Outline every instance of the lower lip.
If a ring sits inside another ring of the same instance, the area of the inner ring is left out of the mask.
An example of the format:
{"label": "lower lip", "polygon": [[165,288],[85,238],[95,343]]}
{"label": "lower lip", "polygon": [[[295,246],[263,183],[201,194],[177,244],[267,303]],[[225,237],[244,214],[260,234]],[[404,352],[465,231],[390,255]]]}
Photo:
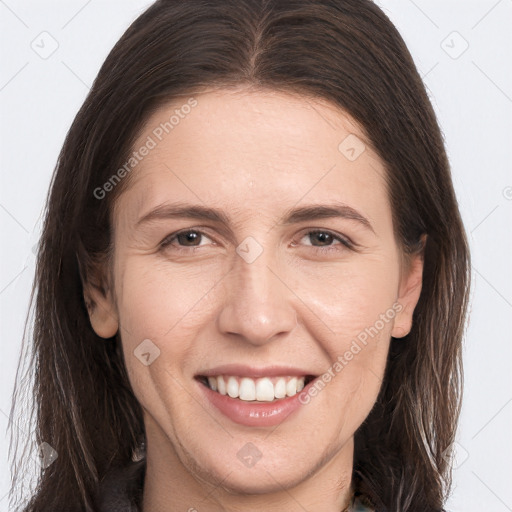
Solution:
{"label": "lower lip", "polygon": [[228,395],[224,395],[212,390],[204,384],[198,380],[197,382],[208,401],[227,417],[234,422],[242,425],[256,427],[262,427],[278,425],[294,414],[300,407],[304,405],[298,398],[302,393],[307,392],[309,387],[315,380],[313,380],[299,392],[293,396],[277,400],[273,402],[244,401],[237,398],[233,399]]}

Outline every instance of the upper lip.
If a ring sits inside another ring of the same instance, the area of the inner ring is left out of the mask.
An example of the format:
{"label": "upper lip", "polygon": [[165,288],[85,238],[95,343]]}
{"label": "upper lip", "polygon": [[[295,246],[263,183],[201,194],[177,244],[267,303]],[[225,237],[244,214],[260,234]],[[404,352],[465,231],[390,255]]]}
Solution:
{"label": "upper lip", "polygon": [[237,376],[253,378],[266,377],[289,376],[317,376],[308,370],[295,367],[276,365],[261,367],[257,367],[239,364],[226,364],[203,370],[198,373],[197,376],[214,377],[214,376],[225,375]]}

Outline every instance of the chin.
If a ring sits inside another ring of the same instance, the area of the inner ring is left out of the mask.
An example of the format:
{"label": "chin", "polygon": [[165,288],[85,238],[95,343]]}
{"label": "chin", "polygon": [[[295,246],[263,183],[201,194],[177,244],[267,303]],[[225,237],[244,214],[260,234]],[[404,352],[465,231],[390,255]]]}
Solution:
{"label": "chin", "polygon": [[282,464],[274,459],[268,459],[264,462],[264,455],[253,466],[246,466],[237,459],[234,463],[230,457],[227,461],[225,457],[216,458],[211,465],[206,462],[196,461],[201,474],[201,478],[212,485],[221,487],[231,494],[251,494],[255,495],[282,492],[284,488],[290,488],[299,484],[314,472],[315,468],[311,466],[311,455],[307,463],[307,467],[303,467],[289,458]]}

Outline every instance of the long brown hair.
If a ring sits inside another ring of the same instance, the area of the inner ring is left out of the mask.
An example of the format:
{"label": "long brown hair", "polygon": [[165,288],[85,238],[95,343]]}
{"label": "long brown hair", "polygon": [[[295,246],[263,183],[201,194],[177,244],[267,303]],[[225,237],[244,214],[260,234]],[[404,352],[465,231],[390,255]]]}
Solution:
{"label": "long brown hair", "polygon": [[[460,410],[462,381],[461,350],[468,302],[470,255],[454,191],[442,135],[423,83],[401,36],[385,14],[371,0],[159,0],[135,20],[108,55],[88,96],[70,128],[56,166],[48,198],[31,302],[34,314],[30,342],[24,349],[30,361],[25,373],[17,377],[10,419],[15,421],[15,406],[26,412],[21,395],[31,374],[33,379],[36,446],[46,443],[59,454],[51,464],[41,469],[35,489],[20,509],[26,512],[95,511],[98,484],[110,469],[127,465],[144,435],[142,412],[129,383],[118,336],[104,341],[92,331],[83,294],[83,282],[95,280],[97,264],[110,256],[112,208],[129,179],[124,179],[101,200],[93,192],[107,182],[126,161],[135,139],[148,116],[166,102],[206,87],[226,88],[240,84],[322,98],[341,108],[359,123],[385,165],[396,236],[404,255],[417,249],[421,234],[427,233],[423,287],[410,334],[399,340],[392,339],[384,381],[376,404],[355,435],[354,478],[358,488],[381,502],[379,510],[426,512],[441,511],[451,484],[450,454]],[[20,489],[19,478],[30,458],[28,441],[14,475],[12,493]]]}

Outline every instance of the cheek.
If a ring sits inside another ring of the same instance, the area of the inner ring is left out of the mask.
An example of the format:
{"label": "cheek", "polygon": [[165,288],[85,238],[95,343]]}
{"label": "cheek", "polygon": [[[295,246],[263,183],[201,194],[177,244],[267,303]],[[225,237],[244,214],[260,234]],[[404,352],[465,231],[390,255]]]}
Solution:
{"label": "cheek", "polygon": [[391,322],[382,321],[382,326],[380,323],[361,330],[347,321],[342,334],[330,337],[324,344],[331,363],[314,386],[316,390],[309,389],[309,397],[305,395],[304,400],[316,400],[315,396],[322,396],[323,404],[318,410],[319,414],[318,421],[322,424],[334,424],[342,442],[357,429],[368,415],[374,405],[382,385],[389,347]]}
{"label": "cheek", "polygon": [[344,350],[346,341],[355,337],[377,323],[377,329],[385,334],[391,331],[392,323],[389,318],[385,325],[380,322],[382,315],[387,313],[389,317],[394,317],[393,305],[397,299],[398,273],[398,264],[388,258],[381,257],[365,258],[359,257],[350,262],[308,267],[299,275],[295,275],[292,285],[299,295],[322,321],[324,325],[328,329],[340,350]]}
{"label": "cheek", "polygon": [[202,271],[199,266],[180,267],[171,265],[167,262],[158,262],[149,264],[142,258],[132,258],[119,274],[119,282],[123,284],[117,296],[120,319],[124,335],[136,339],[153,338],[158,341],[172,336],[173,331],[181,333],[172,346],[178,348],[180,339],[186,337],[185,332],[196,323],[198,315],[204,316],[208,312],[209,295],[217,280],[212,273]]}
{"label": "cheek", "polygon": [[196,337],[198,328],[212,315],[212,294],[219,277],[193,266],[188,268],[173,266],[166,262],[156,262],[148,263],[148,258],[130,258],[120,264],[116,275],[117,291],[117,302],[123,348],[129,379],[133,384],[135,394],[141,404],[158,402],[160,398],[173,396],[173,407],[168,403],[168,408],[179,407],[181,401],[186,400],[186,396],[175,391],[183,385],[182,370],[186,367],[190,351],[194,349],[193,341]]}
{"label": "cheek", "polygon": [[325,371],[322,379],[326,386],[330,386],[337,391],[326,398],[332,401],[327,408],[340,406],[340,400],[347,407],[352,408],[356,418],[367,414],[377,396],[382,383],[394,319],[396,315],[396,289],[398,281],[398,264],[393,266],[383,258],[343,267],[324,269],[321,276],[303,275],[298,295],[307,299],[307,305],[322,322],[322,327],[315,332],[315,336],[329,357],[331,364]]}
{"label": "cheek", "polygon": [[188,409],[189,394],[178,392],[186,385],[181,371],[187,360],[200,321],[198,315],[202,318],[207,314],[208,292],[216,282],[198,269],[180,269],[167,263],[149,262],[149,258],[132,257],[119,264],[116,277],[117,289],[117,299],[123,348],[129,380],[139,403],[161,424],[173,423],[178,411]]}

